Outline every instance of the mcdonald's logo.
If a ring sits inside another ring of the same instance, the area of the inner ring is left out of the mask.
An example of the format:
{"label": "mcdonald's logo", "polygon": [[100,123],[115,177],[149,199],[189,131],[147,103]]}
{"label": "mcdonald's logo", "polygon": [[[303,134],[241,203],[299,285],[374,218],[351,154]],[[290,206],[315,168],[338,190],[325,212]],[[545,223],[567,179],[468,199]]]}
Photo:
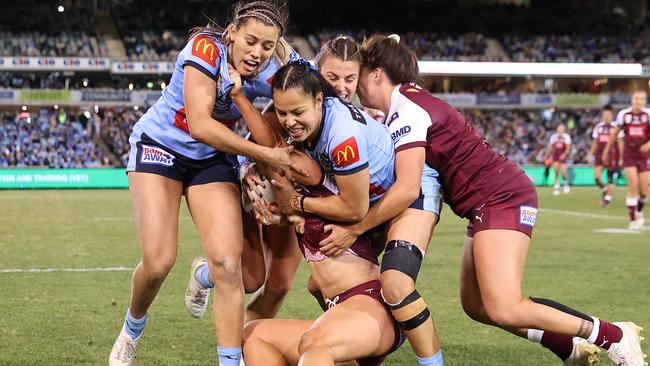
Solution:
{"label": "mcdonald's logo", "polygon": [[205,35],[201,35],[196,38],[193,42],[192,49],[192,55],[193,55],[201,59],[213,67],[216,67],[216,61],[219,56],[219,51],[214,41],[209,37]]}
{"label": "mcdonald's logo", "polygon": [[337,168],[341,168],[349,165],[359,161],[359,152],[357,143],[355,137],[351,137],[340,144],[335,147],[332,152],[332,159],[334,164]]}

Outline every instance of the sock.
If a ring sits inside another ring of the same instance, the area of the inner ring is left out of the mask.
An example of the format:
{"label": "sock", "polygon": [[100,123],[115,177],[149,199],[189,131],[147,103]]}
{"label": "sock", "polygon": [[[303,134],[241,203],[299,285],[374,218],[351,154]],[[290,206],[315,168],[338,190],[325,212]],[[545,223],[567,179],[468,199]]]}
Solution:
{"label": "sock", "polygon": [[540,342],[542,346],[550,350],[563,361],[567,359],[571,354],[573,347],[573,337],[568,335],[561,334],[545,331],[543,331]]}
{"label": "sock", "polygon": [[618,343],[622,338],[623,334],[621,329],[615,325],[597,318],[593,317],[594,327],[591,334],[587,340],[591,343],[607,350],[609,349],[612,343]]}
{"label": "sock", "polygon": [[612,196],[607,194],[608,195],[605,195],[603,199],[604,199],[605,202],[610,203],[612,199]]}
{"label": "sock", "polygon": [[206,288],[213,288],[214,286],[210,280],[209,277],[209,269],[207,264],[204,264],[197,269],[195,273],[195,277],[196,279],[201,285],[202,286]]}
{"label": "sock", "polygon": [[132,316],[130,312],[130,307],[126,313],[124,326],[126,333],[134,339],[137,339],[142,333],[146,324],[147,318],[146,313],[141,319],[136,319]]}
{"label": "sock", "polygon": [[418,363],[419,366],[443,366],[444,364],[441,350],[440,350],[434,355],[429,357],[421,358],[416,356]]}
{"label": "sock", "polygon": [[239,366],[242,354],[242,347],[236,347],[230,348],[218,346],[216,351],[218,355],[218,364],[221,366]]}
{"label": "sock", "polygon": [[636,213],[638,210],[638,206],[639,198],[637,197],[626,197],[626,204],[628,208],[630,218],[630,222],[636,220]]}
{"label": "sock", "polygon": [[554,190],[559,190],[560,188],[560,187],[559,183],[555,183],[557,184],[553,184],[555,185],[553,186]]}
{"label": "sock", "polygon": [[640,196],[640,197],[637,204],[638,208],[638,212],[642,212],[645,205],[647,201],[647,197],[643,196]]}

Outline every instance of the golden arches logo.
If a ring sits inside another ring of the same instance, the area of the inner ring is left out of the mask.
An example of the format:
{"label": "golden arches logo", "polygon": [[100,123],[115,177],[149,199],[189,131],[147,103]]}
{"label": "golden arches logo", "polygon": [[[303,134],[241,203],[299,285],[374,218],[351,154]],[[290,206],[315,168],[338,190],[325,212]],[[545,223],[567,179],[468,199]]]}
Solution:
{"label": "golden arches logo", "polygon": [[348,158],[353,161],[356,157],[356,153],[353,148],[352,146],[348,145],[342,150],[338,150],[336,153],[336,161],[337,165],[341,164],[343,162],[348,162]]}
{"label": "golden arches logo", "polygon": [[216,65],[216,59],[218,58],[219,52],[216,45],[213,40],[206,36],[198,36],[193,43],[192,54],[201,59],[209,64],[213,67],[217,66]]}

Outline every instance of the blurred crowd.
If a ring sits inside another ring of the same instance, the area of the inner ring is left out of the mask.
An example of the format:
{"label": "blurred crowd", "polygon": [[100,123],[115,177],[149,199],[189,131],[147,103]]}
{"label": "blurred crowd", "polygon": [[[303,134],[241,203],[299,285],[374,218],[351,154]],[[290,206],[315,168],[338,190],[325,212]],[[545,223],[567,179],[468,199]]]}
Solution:
{"label": "blurred crowd", "polygon": [[485,137],[498,153],[505,156],[520,165],[542,164],[550,137],[555,131],[560,122],[566,125],[566,132],[570,134],[573,140],[572,150],[569,156],[569,161],[578,164],[587,164],[587,156],[591,142],[590,134],[593,128],[599,121],[599,111],[590,109],[574,110],[507,110],[464,110],[464,115],[481,136]]}
{"label": "blurred crowd", "polygon": [[66,57],[70,56],[87,57],[95,57],[106,56],[108,52],[106,44],[100,36],[93,36],[79,31],[63,32],[54,34],[50,33],[43,33],[34,31],[30,32],[12,32],[2,31],[0,34],[0,56],[55,57]]}
{"label": "blurred crowd", "polygon": [[0,125],[0,167],[38,167],[61,168],[91,168],[111,166],[110,159],[102,149],[94,143],[91,137],[91,127],[88,123],[88,119],[71,115],[62,110],[52,111],[44,109],[36,113],[21,112],[17,115],[6,113],[0,115],[2,119]]}

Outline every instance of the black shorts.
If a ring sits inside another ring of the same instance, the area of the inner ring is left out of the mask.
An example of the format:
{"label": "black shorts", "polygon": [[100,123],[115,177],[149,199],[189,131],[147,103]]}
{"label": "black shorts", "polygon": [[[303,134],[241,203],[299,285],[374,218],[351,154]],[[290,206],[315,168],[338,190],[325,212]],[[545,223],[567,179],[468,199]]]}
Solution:
{"label": "black shorts", "polygon": [[143,133],[139,136],[131,136],[129,140],[131,144],[131,149],[126,172],[142,172],[156,174],[182,182],[184,188],[196,185],[218,182],[230,182],[238,184],[236,172],[236,166],[230,158],[224,153],[219,152],[215,155],[207,159],[197,160],[186,157],[166,148]]}

